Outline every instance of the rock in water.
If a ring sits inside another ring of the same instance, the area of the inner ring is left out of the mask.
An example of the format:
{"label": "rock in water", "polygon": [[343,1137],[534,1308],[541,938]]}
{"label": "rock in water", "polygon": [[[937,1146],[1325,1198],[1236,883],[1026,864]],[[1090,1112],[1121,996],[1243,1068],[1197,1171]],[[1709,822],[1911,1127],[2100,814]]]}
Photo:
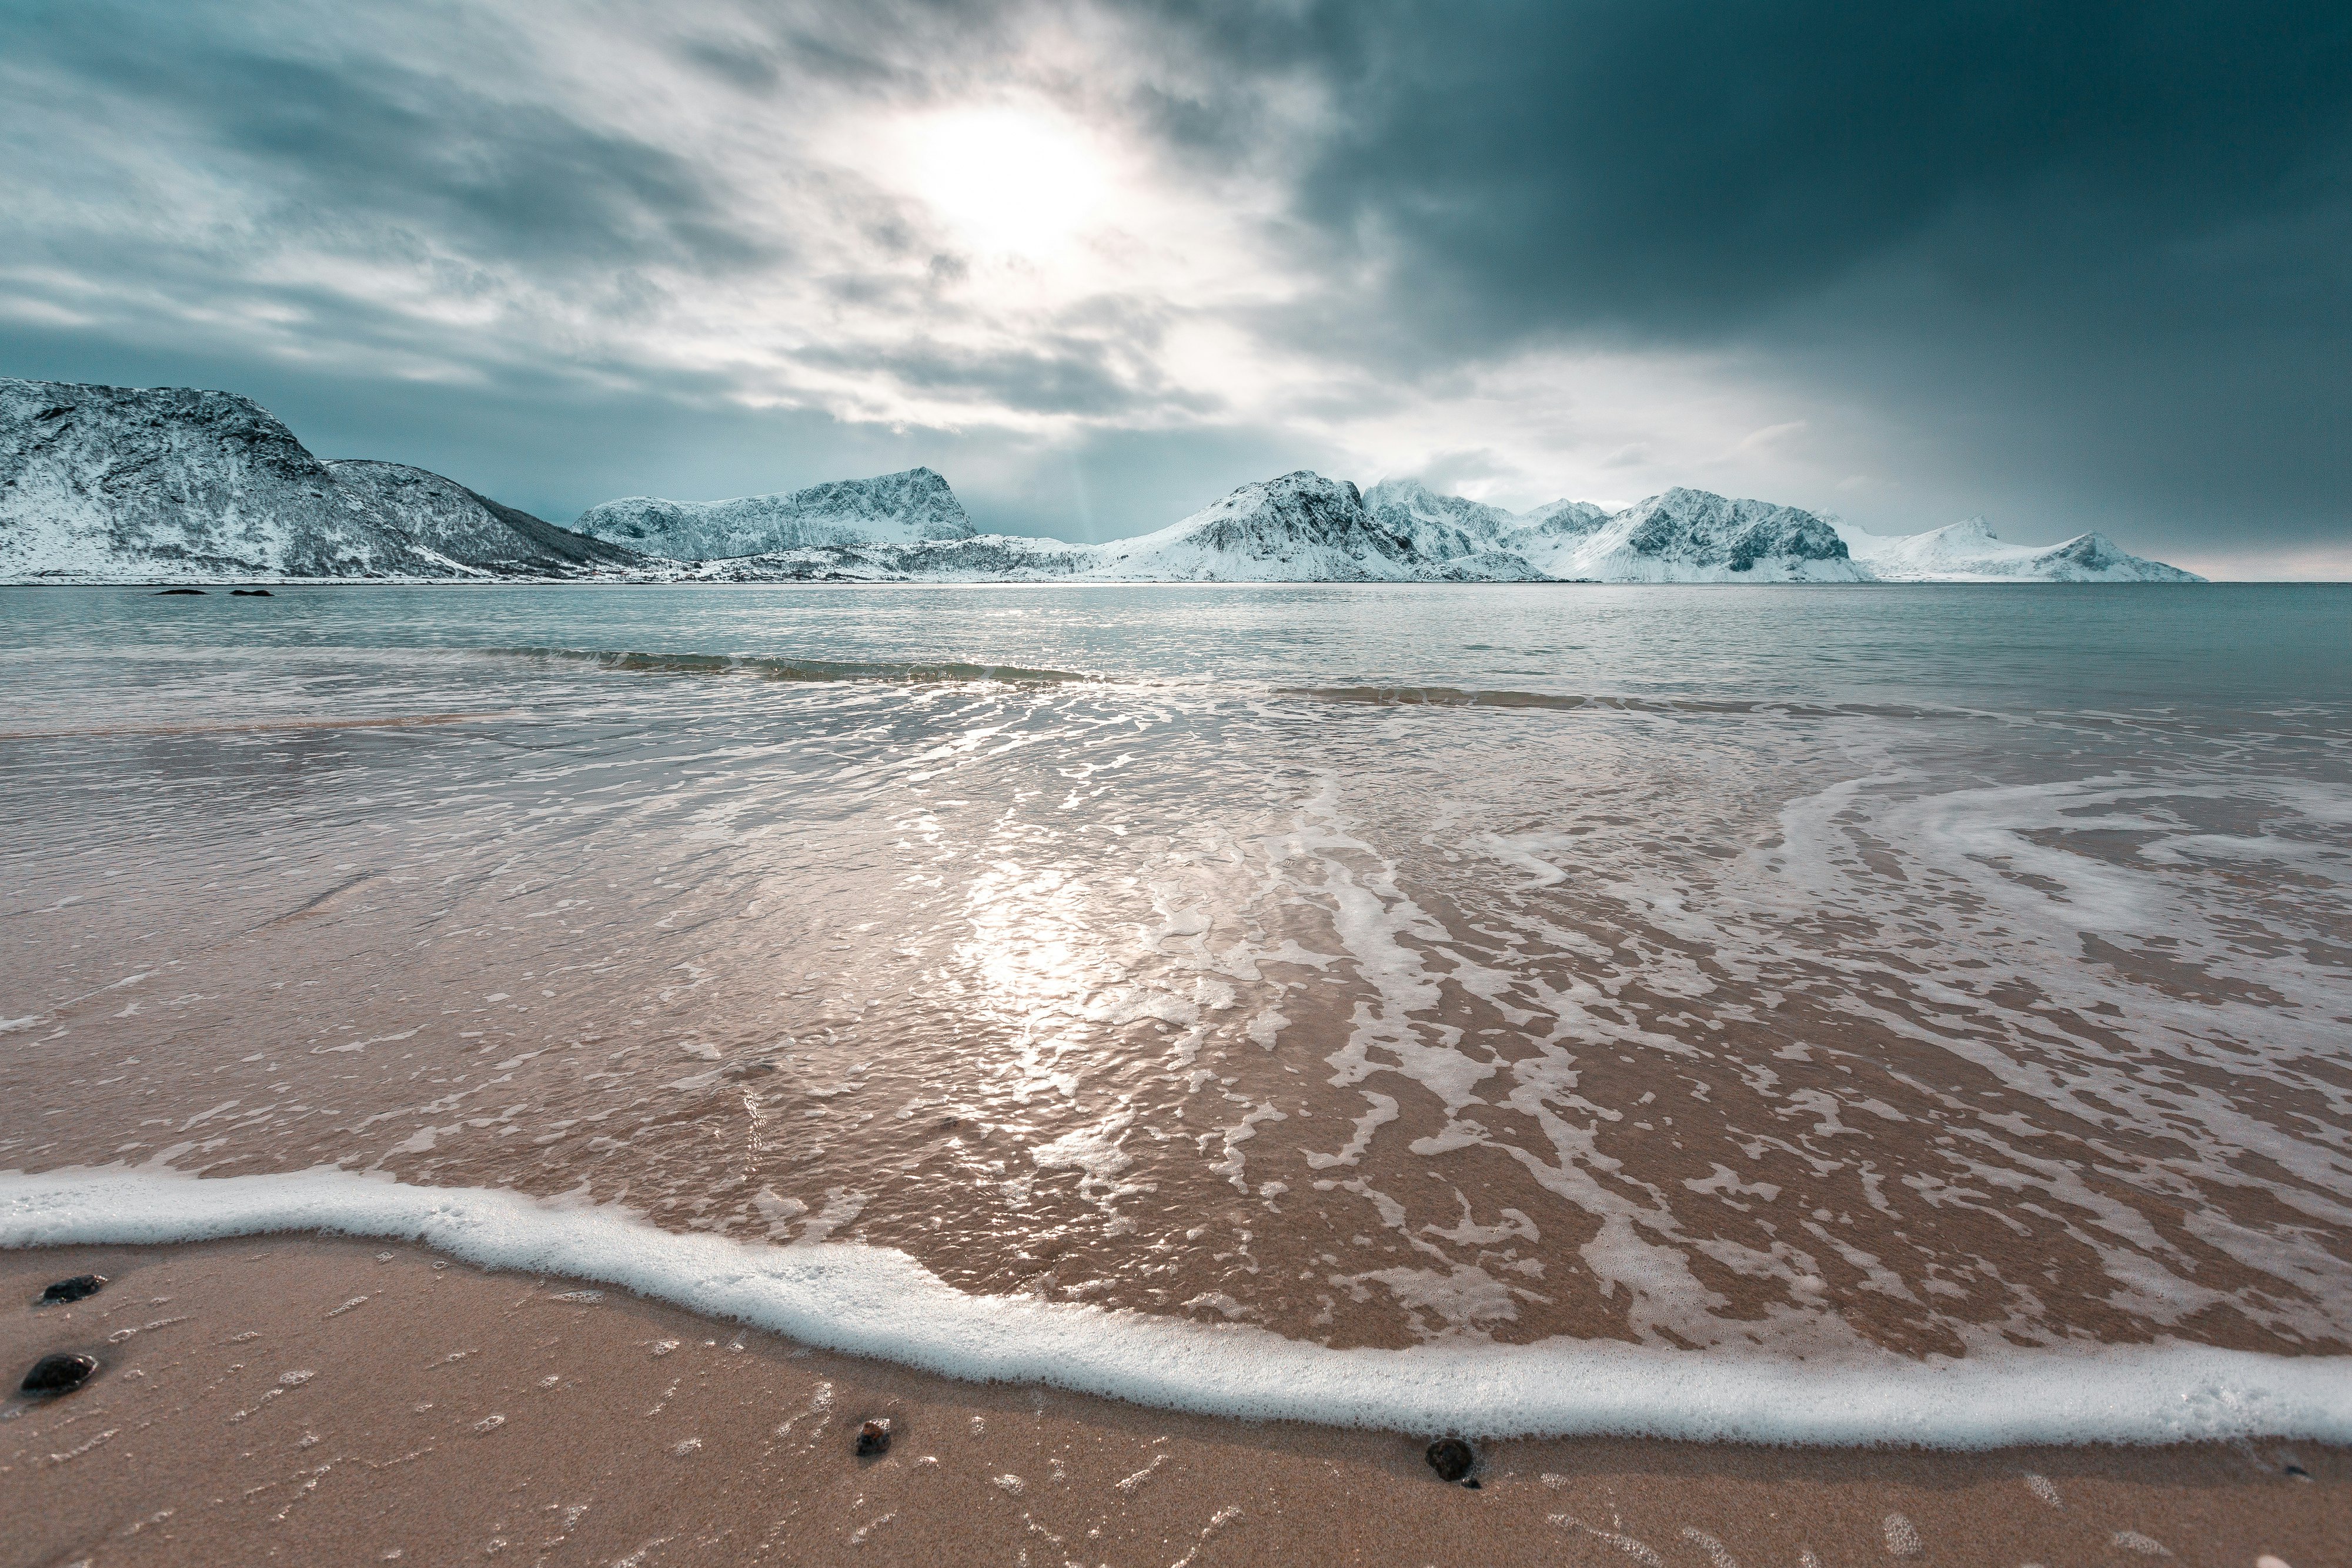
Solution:
{"label": "rock in water", "polygon": [[57,1281],[47,1287],[40,1298],[44,1303],[78,1301],[93,1295],[108,1282],[106,1277],[89,1273]]}
{"label": "rock in water", "polygon": [[1445,1437],[1433,1442],[1426,1450],[1425,1460],[1441,1479],[1450,1483],[1463,1481],[1475,1465],[1475,1456],[1470,1446],[1460,1438]]}
{"label": "rock in water", "polygon": [[19,1387],[22,1393],[36,1396],[54,1396],[69,1392],[82,1385],[99,1370],[100,1363],[93,1355],[79,1353],[63,1353],[44,1356],[26,1373]]}
{"label": "rock in water", "polygon": [[887,1418],[866,1420],[858,1432],[856,1442],[856,1456],[862,1458],[878,1456],[887,1452],[891,1440],[891,1422]]}
{"label": "rock in water", "polygon": [[236,589],[231,591],[232,596],[244,597],[273,597],[271,591],[265,589]]}
{"label": "rock in water", "polygon": [[205,591],[200,589],[181,587],[161,591],[154,596],[203,596]]}

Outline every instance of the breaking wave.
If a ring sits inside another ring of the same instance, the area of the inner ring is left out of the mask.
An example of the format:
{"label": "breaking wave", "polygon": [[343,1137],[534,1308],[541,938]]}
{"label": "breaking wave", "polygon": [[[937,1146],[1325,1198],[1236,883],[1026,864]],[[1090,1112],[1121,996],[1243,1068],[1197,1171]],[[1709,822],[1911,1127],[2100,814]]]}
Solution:
{"label": "breaking wave", "polygon": [[1570,711],[1578,709],[1684,715],[1757,715],[1794,717],[1883,717],[1914,719],[1935,716],[1940,710],[1915,706],[1799,702],[1773,699],[1737,699],[1538,693],[1504,689],[1468,689],[1433,685],[1342,685],[1279,688],[1282,695],[1328,702],[1378,706],[1463,706]]}
{"label": "breaking wave", "polygon": [[1400,1350],[1330,1349],[1245,1325],[1209,1325],[1076,1303],[963,1294],[898,1250],[847,1241],[783,1247],[657,1230],[624,1210],[477,1188],[430,1188],[322,1168],[304,1173],[215,1178],[124,1170],[0,1174],[0,1246],[152,1244],[309,1230],[415,1241],[482,1266],[529,1269],[604,1282],[831,1350],[875,1357],[968,1381],[1032,1383],[1203,1415],[1486,1437],[1616,1435],[1685,1439],[1978,1449],[2027,1443],[2168,1442],[2259,1436],[2352,1441],[2352,1357],[2285,1357],[2178,1343],[1911,1359],[1889,1353],[1799,1361],[1562,1340],[1523,1345],[1437,1343]]}
{"label": "breaking wave", "polygon": [[584,650],[553,647],[486,648],[476,651],[488,656],[588,665],[619,672],[693,675],[730,675],[772,681],[822,683],[875,682],[909,684],[989,683],[1010,685],[1048,685],[1089,682],[1098,677],[1060,670],[949,662],[828,661],[750,655]]}

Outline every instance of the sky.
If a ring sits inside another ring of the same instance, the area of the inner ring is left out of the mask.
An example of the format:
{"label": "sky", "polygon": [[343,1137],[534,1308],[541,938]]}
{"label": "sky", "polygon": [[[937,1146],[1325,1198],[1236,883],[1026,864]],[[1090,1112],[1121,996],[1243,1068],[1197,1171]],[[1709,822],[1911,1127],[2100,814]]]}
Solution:
{"label": "sky", "polygon": [[1564,497],[1621,506],[1676,484],[1802,506],[1892,534],[1985,515],[2005,538],[2044,543],[2097,528],[2128,549],[2219,576],[2352,578],[2352,6],[2331,3],[1691,4],[1689,0],[1269,4],[452,0],[6,0],[0,4],[0,375],[224,389],[254,397],[320,454],[415,463],[559,522],[622,494],[716,500],[928,464],[947,475],[983,528],[1095,540],[1158,528],[1243,483],[1304,467],[1365,484],[1402,476],[1514,509]]}

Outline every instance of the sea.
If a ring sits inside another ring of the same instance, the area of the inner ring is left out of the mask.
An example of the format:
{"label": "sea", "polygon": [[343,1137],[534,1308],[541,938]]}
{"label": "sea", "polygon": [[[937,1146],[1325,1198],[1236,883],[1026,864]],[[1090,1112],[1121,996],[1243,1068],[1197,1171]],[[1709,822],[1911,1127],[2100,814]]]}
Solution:
{"label": "sea", "polygon": [[[2151,1412],[2324,1383],[2347,1432],[2352,1341],[2352,587],[2032,586],[276,586],[268,597],[62,588],[0,590],[0,1239],[177,1238],[282,1223],[398,1230],[761,1317],[727,1291],[775,1291],[777,1325],[872,1354],[1245,1412],[1391,1420],[1365,1380],[1423,1378],[1415,1418],[1575,1429],[1562,1367],[1631,1367],[1590,1427],[1770,1436],[1785,1377],[1727,1416],[1691,1370],[2126,1366]],[[2147,1436],[2112,1408],[2060,1435]]]}

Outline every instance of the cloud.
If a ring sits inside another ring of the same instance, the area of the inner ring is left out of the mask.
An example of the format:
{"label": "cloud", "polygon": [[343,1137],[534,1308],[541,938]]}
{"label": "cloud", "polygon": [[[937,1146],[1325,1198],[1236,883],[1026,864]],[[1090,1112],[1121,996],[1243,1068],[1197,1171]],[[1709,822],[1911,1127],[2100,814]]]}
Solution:
{"label": "cloud", "polygon": [[[1893,7],[1829,0],[1755,8],[1664,0],[1485,5],[1437,17],[1416,6],[1349,3],[1307,6],[1297,25],[1321,60],[1344,119],[1309,162],[1298,192],[1301,214],[1355,245],[1408,296],[1430,300],[1415,317],[1493,343],[1544,325],[1668,335],[1714,334],[1817,292],[1967,211],[1988,255],[2023,248],[2061,213],[2060,244],[2089,228],[2107,241],[2158,242],[2202,234],[2312,199],[2304,177],[2339,166],[2352,89],[2352,21],[2336,6],[1985,3]],[[1255,27],[1234,36],[1243,50],[1263,47]]]}
{"label": "cloud", "polygon": [[286,0],[220,8],[99,0],[0,12],[0,199],[13,238],[0,263],[0,370],[87,380],[163,375],[250,392],[341,451],[465,466],[468,483],[561,517],[616,490],[709,497],[932,461],[994,519],[1086,537],[1162,523],[1243,480],[1309,464],[1360,478],[1414,471],[1513,506],[1572,495],[1621,503],[1677,481],[1838,509],[1877,529],[1922,528],[1982,510],[2018,538],[2105,528],[2133,548],[2313,561],[2350,533],[2352,380],[2352,12],[2315,3],[1704,6],[1688,0],[1511,0],[1442,12],[1385,0],[809,3],[623,0],[571,14],[483,0],[351,8]]}

